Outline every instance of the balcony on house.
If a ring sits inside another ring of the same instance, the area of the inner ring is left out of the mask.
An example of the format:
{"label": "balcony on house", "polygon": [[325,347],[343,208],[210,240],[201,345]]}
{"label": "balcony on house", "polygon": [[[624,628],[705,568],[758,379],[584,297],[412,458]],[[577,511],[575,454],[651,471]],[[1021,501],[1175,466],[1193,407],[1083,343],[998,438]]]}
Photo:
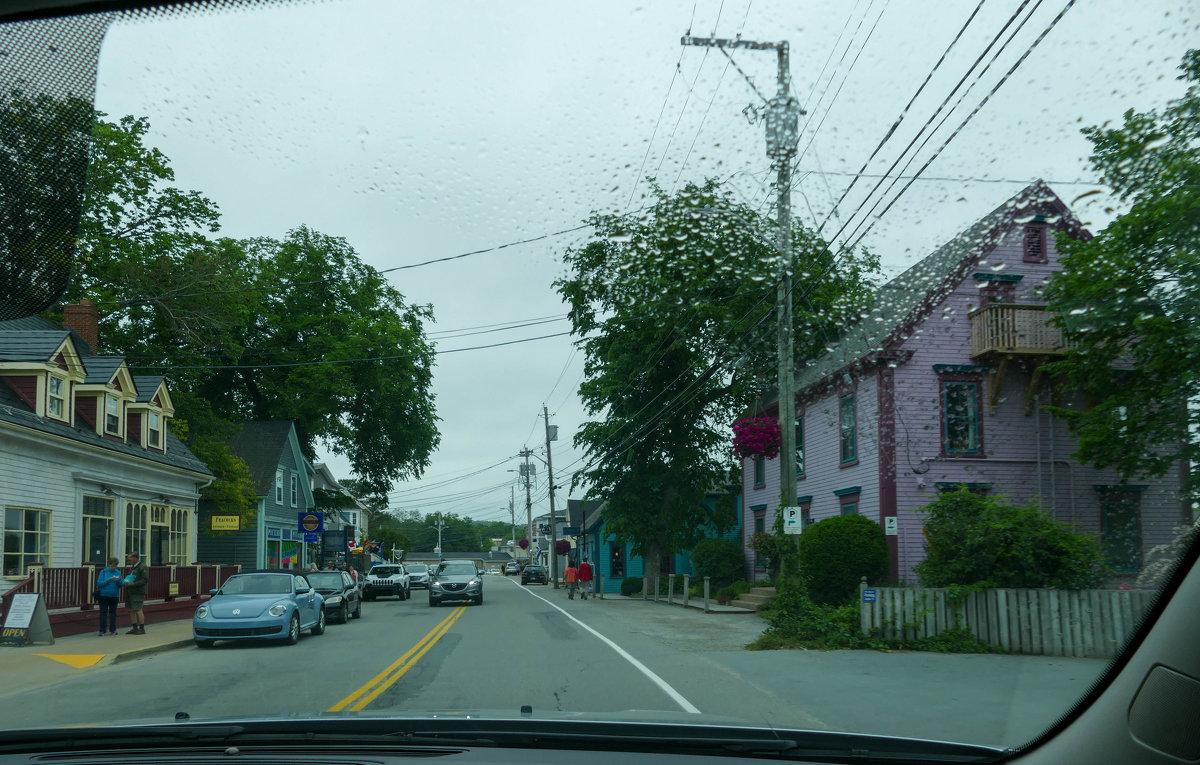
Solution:
{"label": "balcony on house", "polygon": [[1064,337],[1064,330],[1053,323],[1054,314],[1043,306],[1011,303],[990,303],[971,312],[970,316],[972,337],[972,359],[989,360],[1001,357],[1024,356],[1061,356],[1074,345]]}

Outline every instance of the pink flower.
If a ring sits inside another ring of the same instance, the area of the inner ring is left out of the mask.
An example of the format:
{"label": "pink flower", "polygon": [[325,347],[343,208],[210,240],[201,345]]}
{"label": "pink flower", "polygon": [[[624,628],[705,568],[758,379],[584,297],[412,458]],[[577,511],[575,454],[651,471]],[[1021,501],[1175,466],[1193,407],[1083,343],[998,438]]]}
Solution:
{"label": "pink flower", "polygon": [[733,454],[743,458],[764,457],[770,459],[778,455],[781,444],[781,432],[778,420],[771,417],[752,417],[738,420],[733,424]]}

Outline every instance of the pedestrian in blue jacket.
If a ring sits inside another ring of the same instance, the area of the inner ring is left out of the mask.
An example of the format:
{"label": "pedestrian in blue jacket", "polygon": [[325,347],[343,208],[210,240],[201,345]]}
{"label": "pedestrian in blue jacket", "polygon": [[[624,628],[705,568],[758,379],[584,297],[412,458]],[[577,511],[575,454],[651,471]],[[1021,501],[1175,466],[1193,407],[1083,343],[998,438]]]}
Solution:
{"label": "pedestrian in blue jacket", "polygon": [[119,601],[122,584],[122,576],[116,557],[109,557],[105,568],[100,571],[96,584],[99,594],[99,635],[116,635],[116,612]]}

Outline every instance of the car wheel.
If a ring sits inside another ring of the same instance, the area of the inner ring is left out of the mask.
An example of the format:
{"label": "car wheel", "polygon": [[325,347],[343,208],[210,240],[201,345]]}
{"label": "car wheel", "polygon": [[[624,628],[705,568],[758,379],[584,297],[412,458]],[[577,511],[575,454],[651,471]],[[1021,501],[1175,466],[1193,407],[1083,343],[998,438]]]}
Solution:
{"label": "car wheel", "polygon": [[322,607],[319,612],[317,624],[312,627],[310,631],[313,636],[321,635],[325,632],[326,622],[326,610]]}
{"label": "car wheel", "polygon": [[483,603],[483,596],[481,593],[475,600],[475,605],[482,605]]}
{"label": "car wheel", "polygon": [[438,601],[432,597],[430,597],[429,600],[429,606],[431,607],[435,607],[439,605]]}
{"label": "car wheel", "polygon": [[353,618],[357,619],[361,619],[362,614],[361,611],[361,598],[356,604],[355,609],[353,613]]}
{"label": "car wheel", "polygon": [[349,620],[349,612],[344,600],[342,605],[339,609],[337,622],[340,624],[346,624]]}
{"label": "car wheel", "polygon": [[193,642],[195,642],[196,647],[204,649],[212,648],[215,642],[216,641],[210,640],[201,639],[197,639]]}
{"label": "car wheel", "polygon": [[407,595],[403,587],[397,586],[395,590],[395,595],[398,600],[407,600]]}
{"label": "car wheel", "polygon": [[367,596],[366,594],[366,599],[370,601],[375,599],[375,595],[373,594],[368,594]]}
{"label": "car wheel", "polygon": [[294,645],[298,642],[300,635],[300,622],[298,614],[293,613],[289,622],[288,631],[285,638],[285,642],[289,645]]}

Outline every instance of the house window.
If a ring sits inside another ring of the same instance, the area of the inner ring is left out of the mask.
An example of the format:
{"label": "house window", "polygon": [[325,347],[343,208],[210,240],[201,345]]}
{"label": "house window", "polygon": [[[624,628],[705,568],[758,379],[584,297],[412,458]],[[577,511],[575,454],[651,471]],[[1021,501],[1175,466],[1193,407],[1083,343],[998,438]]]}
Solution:
{"label": "house window", "polygon": [[105,565],[112,552],[112,539],[114,508],[114,501],[108,498],[84,495],[83,499],[82,514],[82,563],[87,564]]}
{"label": "house window", "polygon": [[147,441],[150,446],[157,447],[161,447],[161,415],[154,412],[149,412],[148,417],[148,431]]}
{"label": "house window", "polygon": [[1047,251],[1047,226],[1043,223],[1034,222],[1025,226],[1024,233],[1024,262],[1039,263],[1044,263],[1048,262]]}
{"label": "house window", "polygon": [[50,416],[60,419],[66,419],[66,384],[64,379],[50,374],[48,384],[48,395],[47,410]]}
{"label": "house window", "polygon": [[796,474],[798,478],[803,478],[805,473],[804,464],[804,416],[796,416],[794,435]]}
{"label": "house window", "polygon": [[169,551],[168,556],[170,564],[179,565],[187,565],[190,560],[190,536],[191,528],[190,517],[191,513],[188,508],[172,507],[170,511],[169,532]]}
{"label": "house window", "polygon": [[296,507],[298,504],[298,477],[293,473],[290,477],[290,503],[292,507]]}
{"label": "house window", "polygon": [[840,411],[840,464],[845,465],[857,462],[856,416],[855,393],[850,393],[840,399],[839,405]]}
{"label": "house window", "polygon": [[838,498],[841,515],[854,515],[859,514],[859,509],[861,490],[860,485],[834,491],[835,496]]}
{"label": "house window", "polygon": [[979,416],[979,383],[972,381],[948,381],[942,380],[941,385],[942,418],[943,432],[943,453],[950,455],[979,455],[982,450]]}
{"label": "house window", "polygon": [[36,508],[16,507],[6,507],[4,514],[3,549],[3,571],[5,576],[19,577],[26,575],[30,564],[38,563],[49,566],[51,523],[50,511]]}
{"label": "house window", "polygon": [[111,396],[105,396],[105,432],[111,434],[116,435],[120,435],[120,404],[118,398]]}
{"label": "house window", "polygon": [[277,504],[283,504],[283,470],[277,470],[275,481],[275,498]]}
{"label": "house window", "polygon": [[1102,547],[1108,567],[1115,573],[1137,573],[1141,567],[1140,517],[1138,497],[1136,494],[1102,496],[1101,501],[1102,531]]}
{"label": "house window", "polygon": [[765,485],[765,459],[761,456],[753,458],[753,472],[754,488],[763,488]]}
{"label": "house window", "polygon": [[616,543],[610,543],[610,549],[609,553],[610,563],[610,579],[623,579],[625,576],[625,565],[624,546]]}
{"label": "house window", "polygon": [[125,542],[125,555],[138,551],[144,561],[149,559],[147,554],[149,537],[150,515],[149,507],[142,503],[127,502],[125,523],[126,527]]}

